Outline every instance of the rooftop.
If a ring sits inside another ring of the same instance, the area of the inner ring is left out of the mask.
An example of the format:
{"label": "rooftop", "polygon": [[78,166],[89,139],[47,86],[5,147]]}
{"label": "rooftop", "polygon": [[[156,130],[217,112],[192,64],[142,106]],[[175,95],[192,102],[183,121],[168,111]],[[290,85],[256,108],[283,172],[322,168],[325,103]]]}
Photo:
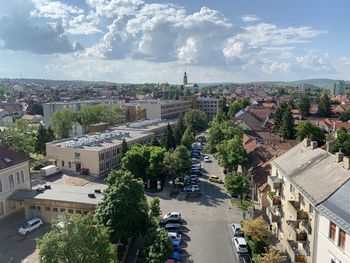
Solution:
{"label": "rooftop", "polygon": [[61,105],[78,104],[82,104],[97,103],[114,102],[122,102],[122,100],[105,99],[103,100],[81,100],[69,101],[53,102],[43,103],[43,105]]}
{"label": "rooftop", "polygon": [[139,100],[134,100],[127,103],[126,105],[144,104],[157,104],[161,105],[172,104],[184,103],[188,103],[188,101],[172,100],[154,99],[141,99]]}
{"label": "rooftop", "polygon": [[[59,185],[55,185],[51,184],[51,189],[46,189],[41,192],[34,189],[24,189],[18,190],[13,194],[8,199],[20,201],[27,200],[43,200],[54,201],[71,202],[78,203],[95,205],[102,200],[102,194],[95,193],[95,198],[89,198],[88,194],[94,193],[95,188],[91,187],[83,186]],[[98,186],[104,189],[98,188],[102,191],[105,190],[108,186]]]}
{"label": "rooftop", "polygon": [[281,174],[287,177],[292,182],[308,201],[315,205],[321,203],[334,193],[341,186],[350,179],[350,171],[343,168],[342,162],[339,163],[335,162],[335,156],[320,148],[311,149],[311,147],[305,147],[302,142],[297,145],[282,155],[271,161],[271,164],[277,168]]}
{"label": "rooftop", "polygon": [[4,146],[0,146],[0,170],[3,169],[7,168],[11,166],[25,162],[30,160],[30,157],[27,156],[21,153],[16,152],[9,149]]}

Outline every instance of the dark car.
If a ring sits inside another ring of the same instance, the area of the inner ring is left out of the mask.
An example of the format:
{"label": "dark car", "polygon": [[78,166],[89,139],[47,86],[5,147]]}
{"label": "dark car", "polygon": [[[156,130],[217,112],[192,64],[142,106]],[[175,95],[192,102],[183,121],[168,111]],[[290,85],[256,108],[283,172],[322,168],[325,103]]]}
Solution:
{"label": "dark car", "polygon": [[175,219],[161,219],[159,223],[160,226],[164,226],[168,224],[182,224],[182,220],[181,219],[177,219],[173,218]]}
{"label": "dark car", "polygon": [[250,255],[239,255],[238,257],[239,263],[252,263],[252,261],[250,257],[248,256]]}
{"label": "dark car", "polygon": [[202,172],[197,169],[198,170],[191,170],[190,173],[191,175],[202,176]]}

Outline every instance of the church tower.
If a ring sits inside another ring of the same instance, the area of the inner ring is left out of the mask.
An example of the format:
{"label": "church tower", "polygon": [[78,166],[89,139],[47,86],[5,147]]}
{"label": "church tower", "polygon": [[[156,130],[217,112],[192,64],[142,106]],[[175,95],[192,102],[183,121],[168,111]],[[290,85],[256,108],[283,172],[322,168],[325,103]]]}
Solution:
{"label": "church tower", "polygon": [[183,85],[187,85],[188,81],[187,83],[187,77],[186,72],[184,72],[183,83]]}

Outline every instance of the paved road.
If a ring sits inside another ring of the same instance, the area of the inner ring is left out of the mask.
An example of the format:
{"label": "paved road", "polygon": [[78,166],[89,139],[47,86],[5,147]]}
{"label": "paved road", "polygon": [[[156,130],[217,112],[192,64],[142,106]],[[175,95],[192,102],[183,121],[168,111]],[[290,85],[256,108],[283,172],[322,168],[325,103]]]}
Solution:
{"label": "paved road", "polygon": [[208,181],[208,176],[212,174],[214,175],[223,176],[222,171],[215,160],[211,163],[204,163],[203,168],[208,172],[201,179],[201,185],[202,195],[194,197],[190,193],[188,197],[186,194],[180,194],[179,200],[169,199],[161,199],[161,207],[164,214],[173,211],[177,211],[181,212],[183,217],[187,223],[184,228],[189,232],[185,233],[185,241],[184,248],[188,256],[187,262],[202,263],[212,262],[219,263],[228,263],[237,262],[231,243],[231,232],[229,226],[230,223],[242,221],[242,212],[237,208],[231,208],[229,202],[229,198],[225,192],[222,185],[213,183]]}

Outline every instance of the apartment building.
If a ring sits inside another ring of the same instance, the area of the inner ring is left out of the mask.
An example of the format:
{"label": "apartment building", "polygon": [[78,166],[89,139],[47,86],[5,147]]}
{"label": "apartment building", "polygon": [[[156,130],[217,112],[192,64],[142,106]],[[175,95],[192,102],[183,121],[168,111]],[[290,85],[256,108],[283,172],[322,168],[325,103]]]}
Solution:
{"label": "apartment building", "polygon": [[138,110],[134,110],[129,109],[130,112],[140,112],[141,115],[144,109],[146,119],[173,119],[178,117],[183,114],[187,111],[191,109],[192,105],[191,101],[168,100],[154,99],[147,99],[143,100],[136,100],[128,103],[125,105],[129,108],[132,106]]}
{"label": "apartment building", "polygon": [[277,236],[280,241],[283,248],[286,252],[292,262],[316,262],[316,247],[318,227],[318,213],[315,207],[325,201],[345,183],[350,179],[350,174],[348,170],[343,167],[342,161],[344,156],[341,152],[334,155],[325,150],[317,147],[317,142],[306,139],[282,155],[271,161],[271,174],[268,179],[271,190],[268,194],[270,205],[266,210],[268,216],[271,224],[272,230]]}
{"label": "apartment building", "polygon": [[146,144],[155,136],[157,137],[162,136],[166,129],[168,124],[175,125],[176,121],[167,122],[159,119],[138,122],[112,127],[102,132],[92,133],[81,136],[51,142],[46,144],[47,160],[55,164],[60,170],[75,173],[79,173],[83,171],[87,171],[92,175],[98,176],[108,173],[113,169],[119,167],[122,156],[122,143],[124,138],[130,148],[134,144]]}
{"label": "apartment building", "polygon": [[[320,263],[350,263],[350,181],[348,181],[330,197],[325,201],[316,207],[318,214],[318,227],[315,249],[315,262]],[[344,157],[343,164],[344,164],[344,168],[349,170],[350,166],[350,160],[348,157]]]}
{"label": "apartment building", "polygon": [[205,114],[208,121],[212,120],[215,116],[218,110],[223,108],[223,99],[212,98],[202,97],[198,97],[197,100],[198,109],[202,110]]}
{"label": "apartment building", "polygon": [[24,155],[10,150],[0,145],[0,219],[11,213],[20,207],[22,203],[13,202],[8,199],[13,193],[19,189],[30,189],[31,186],[30,181],[30,177],[29,162],[30,158]]}
{"label": "apartment building", "polygon": [[124,104],[124,101],[120,100],[77,100],[79,101],[58,102],[43,103],[44,121],[44,123],[47,128],[50,124],[50,120],[54,112],[67,108],[71,109],[75,111],[81,110],[84,106],[91,105],[104,104],[109,105],[120,104]]}

